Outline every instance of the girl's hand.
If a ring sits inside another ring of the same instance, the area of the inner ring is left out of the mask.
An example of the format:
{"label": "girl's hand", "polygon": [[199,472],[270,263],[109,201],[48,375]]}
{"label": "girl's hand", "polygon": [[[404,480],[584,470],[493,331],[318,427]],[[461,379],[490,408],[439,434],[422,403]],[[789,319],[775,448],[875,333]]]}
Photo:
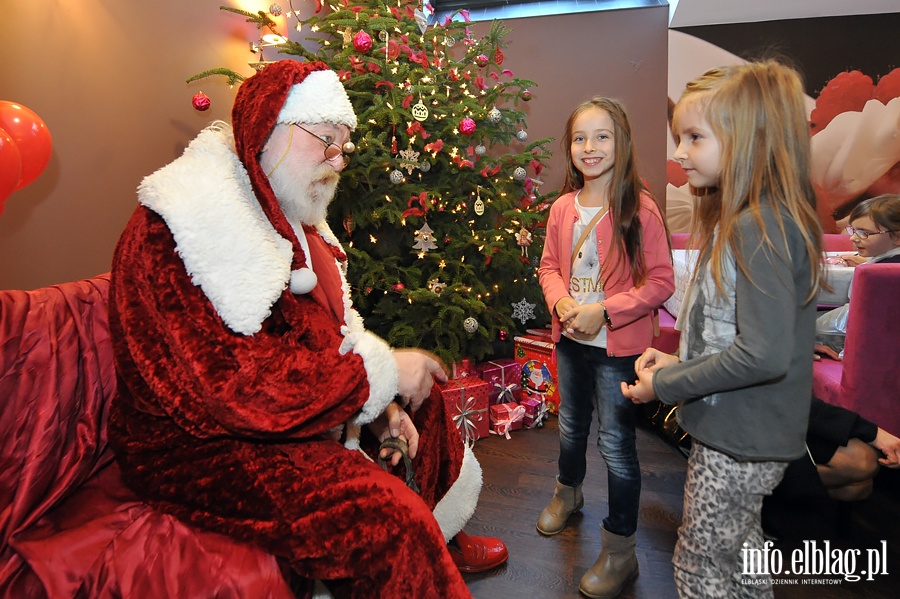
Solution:
{"label": "girl's hand", "polygon": [[644,370],[654,371],[664,367],[680,363],[680,359],[674,355],[666,353],[654,348],[649,348],[635,361],[635,372],[639,374]]}
{"label": "girl's hand", "polygon": [[598,303],[593,303],[582,305],[576,305],[568,311],[565,318],[561,318],[561,324],[567,334],[572,337],[582,339],[590,339],[597,335],[605,323],[603,306]]}
{"label": "girl's hand", "polygon": [[867,258],[859,255],[856,252],[851,254],[840,254],[838,257],[842,266],[855,267],[867,262]]}
{"label": "girl's hand", "polygon": [[648,403],[656,398],[652,383],[653,373],[650,369],[645,369],[637,372],[637,379],[632,386],[623,381],[621,384],[621,393],[627,398],[631,399],[633,403],[638,404]]}
{"label": "girl's hand", "polygon": [[881,465],[892,468],[896,468],[900,467],[900,439],[880,428],[878,428],[875,440],[870,444],[885,455],[884,459],[879,457],[878,461]]}
{"label": "girl's hand", "polygon": [[[409,455],[411,459],[416,456],[419,438],[419,434],[410,417],[396,402],[391,402],[381,416],[368,425],[371,430],[381,442],[390,437],[400,438],[407,442]],[[378,456],[385,460],[390,459],[393,466],[397,466],[402,458],[402,453],[385,447]]]}
{"label": "girl's hand", "polygon": [[571,297],[567,296],[560,299],[556,304],[554,308],[559,319],[562,321],[566,318],[569,312],[579,304]]}

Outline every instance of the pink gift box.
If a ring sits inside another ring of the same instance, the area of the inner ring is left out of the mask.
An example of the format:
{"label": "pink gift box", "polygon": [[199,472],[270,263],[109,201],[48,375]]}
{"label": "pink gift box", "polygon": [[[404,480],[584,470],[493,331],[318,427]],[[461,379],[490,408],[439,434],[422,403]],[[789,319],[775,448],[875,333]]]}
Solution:
{"label": "pink gift box", "polygon": [[479,364],[476,368],[477,375],[489,385],[489,405],[515,401],[515,393],[521,388],[521,364],[510,358],[491,361]]}
{"label": "pink gift box", "polygon": [[489,435],[490,427],[488,408],[488,384],[478,377],[468,376],[460,379],[452,379],[440,386],[443,399],[455,425],[464,441],[469,444],[476,440]]}
{"label": "pink gift box", "polygon": [[523,424],[525,428],[533,428],[541,426],[548,413],[548,407],[546,403],[535,397],[527,397],[519,403],[525,410],[525,414],[523,418]]}
{"label": "pink gift box", "polygon": [[525,409],[516,402],[508,402],[490,406],[490,431],[495,434],[504,435],[509,439],[509,432],[522,429]]}

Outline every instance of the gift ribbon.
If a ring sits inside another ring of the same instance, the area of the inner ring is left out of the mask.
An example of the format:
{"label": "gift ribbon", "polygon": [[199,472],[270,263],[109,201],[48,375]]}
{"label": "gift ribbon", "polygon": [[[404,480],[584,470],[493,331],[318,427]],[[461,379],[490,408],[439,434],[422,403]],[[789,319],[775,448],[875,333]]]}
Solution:
{"label": "gift ribbon", "polygon": [[473,395],[466,399],[463,392],[456,405],[458,413],[452,417],[456,427],[462,432],[465,443],[471,447],[476,439],[477,428],[475,422],[480,422],[483,418],[482,414],[488,408],[474,409],[477,401]]}
{"label": "gift ribbon", "polygon": [[530,429],[542,426],[543,421],[548,418],[549,412],[549,407],[545,400],[543,395],[541,395],[541,402],[540,407],[535,415],[531,425],[526,428]]}
{"label": "gift ribbon", "polygon": [[[513,392],[519,388],[518,384],[514,383],[504,386],[496,382],[494,378],[494,387],[500,390],[496,403],[504,403],[515,402],[516,400]],[[507,400],[503,399],[507,397],[509,398]]]}
{"label": "gift ribbon", "polygon": [[492,427],[490,432],[493,434],[505,435],[506,439],[511,439],[509,431],[513,423],[517,422],[523,419],[525,414],[525,408],[518,404],[515,408],[509,409],[505,416],[498,417],[493,423],[496,429],[495,431]]}

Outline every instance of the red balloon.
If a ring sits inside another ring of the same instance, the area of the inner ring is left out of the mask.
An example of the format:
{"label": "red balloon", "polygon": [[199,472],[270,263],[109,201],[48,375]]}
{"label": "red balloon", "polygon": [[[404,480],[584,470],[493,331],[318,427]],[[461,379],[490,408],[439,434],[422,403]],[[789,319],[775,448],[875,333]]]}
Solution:
{"label": "red balloon", "polygon": [[17,187],[21,179],[22,165],[20,154],[15,142],[9,134],[0,127],[0,212],[2,212],[3,203],[6,199]]}
{"label": "red balloon", "polygon": [[48,128],[38,115],[26,107],[9,101],[0,101],[0,129],[4,129],[14,141],[18,149],[21,159],[21,176],[16,189],[21,189],[36,179],[43,171],[49,162],[52,148],[52,139]]}

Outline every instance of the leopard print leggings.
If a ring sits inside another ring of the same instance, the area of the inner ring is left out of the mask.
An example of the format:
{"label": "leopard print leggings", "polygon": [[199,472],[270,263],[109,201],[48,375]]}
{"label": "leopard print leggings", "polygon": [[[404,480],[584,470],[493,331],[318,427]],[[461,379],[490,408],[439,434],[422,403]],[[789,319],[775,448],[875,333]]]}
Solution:
{"label": "leopard print leggings", "polygon": [[770,598],[774,596],[770,576],[744,572],[743,548],[761,549],[764,543],[760,519],[763,497],[771,493],[783,476],[788,462],[740,462],[695,440],[689,458],[684,497],[684,513],[674,554],[675,580],[680,599],[697,599]]}

